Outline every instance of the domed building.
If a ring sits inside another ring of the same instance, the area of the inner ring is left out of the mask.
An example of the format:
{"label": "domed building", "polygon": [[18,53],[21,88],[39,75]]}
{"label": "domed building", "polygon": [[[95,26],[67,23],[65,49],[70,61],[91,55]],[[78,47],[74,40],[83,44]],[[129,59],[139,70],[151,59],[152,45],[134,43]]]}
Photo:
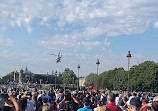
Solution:
{"label": "domed building", "polygon": [[30,82],[33,75],[33,74],[29,69],[28,71],[27,65],[25,69],[23,72],[22,77],[22,81],[23,83],[27,83]]}

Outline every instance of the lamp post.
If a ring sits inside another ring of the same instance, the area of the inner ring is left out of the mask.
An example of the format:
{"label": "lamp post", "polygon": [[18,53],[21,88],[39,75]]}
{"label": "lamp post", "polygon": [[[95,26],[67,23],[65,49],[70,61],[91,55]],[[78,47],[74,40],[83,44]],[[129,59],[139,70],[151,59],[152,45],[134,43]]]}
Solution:
{"label": "lamp post", "polygon": [[49,75],[47,71],[47,80],[46,84],[48,84],[48,77]]}
{"label": "lamp post", "polygon": [[[97,65],[97,75],[98,77],[98,69],[100,62],[98,58],[96,63]],[[97,82],[96,88],[98,91],[98,85],[99,79],[97,77]]]}
{"label": "lamp post", "polygon": [[130,52],[129,50],[127,55],[128,61],[128,81],[127,92],[129,92],[129,81],[130,83],[129,71],[130,59],[132,57]]}
{"label": "lamp post", "polygon": [[78,81],[77,86],[77,90],[79,90],[79,73],[80,65],[78,65],[77,69],[78,67]]}
{"label": "lamp post", "polygon": [[56,88],[56,80],[57,76],[56,78],[57,74],[57,70],[56,69],[55,76],[55,90]]}

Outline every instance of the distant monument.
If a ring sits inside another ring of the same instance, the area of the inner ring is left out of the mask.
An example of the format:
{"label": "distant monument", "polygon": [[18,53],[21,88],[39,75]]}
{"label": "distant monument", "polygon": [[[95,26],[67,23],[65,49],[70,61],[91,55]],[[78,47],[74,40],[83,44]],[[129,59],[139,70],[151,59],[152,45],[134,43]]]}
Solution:
{"label": "distant monument", "polygon": [[23,72],[23,66],[21,66],[19,74],[19,84],[22,84],[22,80]]}
{"label": "distant monument", "polygon": [[14,82],[18,81],[17,80],[17,74],[18,74],[16,69],[15,68],[14,75]]}

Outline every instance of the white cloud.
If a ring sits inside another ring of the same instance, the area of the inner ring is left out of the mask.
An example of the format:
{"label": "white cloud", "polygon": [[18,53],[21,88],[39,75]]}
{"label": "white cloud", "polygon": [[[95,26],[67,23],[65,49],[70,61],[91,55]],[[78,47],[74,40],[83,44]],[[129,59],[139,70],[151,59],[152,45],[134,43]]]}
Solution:
{"label": "white cloud", "polygon": [[98,41],[92,42],[87,41],[89,42],[82,41],[84,42],[79,43],[81,44],[81,46],[85,47],[86,50],[89,51],[87,50],[92,50],[92,49],[101,45],[102,44]]}
{"label": "white cloud", "polygon": [[7,39],[9,38],[5,38],[1,36],[0,37],[0,47],[9,47],[13,46],[13,40]]}
{"label": "white cloud", "polygon": [[79,44],[79,43],[75,38],[74,40],[73,36],[63,35],[57,35],[50,37],[46,37],[38,43],[40,44],[38,45],[43,46],[49,49],[56,50],[73,50],[77,48],[78,48]]}
{"label": "white cloud", "polygon": [[158,23],[157,21],[154,25],[155,28],[158,29]]}
{"label": "white cloud", "polygon": [[108,42],[108,38],[105,38],[104,40],[104,44],[105,46],[109,46],[110,44],[110,42]]}
{"label": "white cloud", "polygon": [[29,25],[35,22],[38,23],[45,24],[51,21],[52,20],[57,20],[56,22],[59,26],[59,27],[64,25],[67,24],[75,25],[80,24],[85,30],[89,27],[95,28],[96,27],[100,27],[103,31],[105,29],[104,34],[108,36],[114,36],[124,34],[142,33],[147,28],[149,23],[154,24],[158,17],[157,15],[158,7],[157,8],[158,3],[157,0],[136,0],[130,1],[130,5],[128,0],[105,0],[107,1],[99,0],[95,1],[91,0],[87,1],[81,0],[80,1],[76,0],[65,0],[67,1],[57,0],[51,1],[47,0],[45,1],[41,0],[35,1],[37,0],[33,0],[21,1],[15,0],[13,1],[4,1],[6,2],[1,1],[0,10],[1,10],[0,15],[1,16],[0,20],[0,24],[12,24],[12,26],[24,26]]}
{"label": "white cloud", "polygon": [[[78,50],[83,50],[90,51],[88,50],[98,49],[99,46],[111,54],[112,50],[106,48],[112,43],[108,41],[109,37],[124,35],[139,34],[144,32],[147,28],[152,26],[157,29],[158,25],[157,21],[158,17],[157,13],[158,11],[158,1],[156,0],[107,0],[52,0],[27,0],[23,1],[13,0],[4,0],[0,2],[0,30],[6,31],[9,26],[13,27],[20,27],[25,26],[28,33],[32,33],[34,30],[34,24],[41,25],[40,29],[41,28],[47,28],[52,31],[59,33],[54,35],[49,35],[45,37],[40,40],[39,45],[47,48],[51,50],[66,50],[73,51],[79,54]],[[12,69],[18,65],[13,62],[18,61],[20,65],[20,63],[17,58],[10,58],[16,56],[23,60],[21,64],[32,64],[36,71],[34,72],[38,72],[38,69],[45,71],[47,68],[42,69],[42,66],[49,66],[44,61],[49,62],[50,67],[54,57],[47,58],[46,56],[38,55],[16,55],[11,55],[4,51],[3,53],[5,60],[12,61],[13,64]],[[101,60],[100,68],[104,68],[103,64],[108,67],[104,69],[110,69],[119,65],[124,67],[128,64],[121,64],[124,59],[120,59],[120,57],[113,57],[111,58],[107,57],[103,57]],[[90,57],[86,55],[81,59],[83,67],[89,66],[83,71],[95,71],[95,65],[96,56]],[[0,37],[0,47],[13,46],[13,41],[9,39],[4,37]],[[80,55],[73,57],[74,64],[80,61]],[[65,64],[72,60],[72,56],[63,60]],[[144,58],[139,54],[134,57],[139,59]],[[89,64],[93,64],[94,62],[94,66],[91,68]],[[70,68],[76,68],[76,66],[70,66]],[[40,58],[46,58],[46,60],[38,59]],[[136,63],[140,63],[137,59]],[[4,64],[9,65],[3,61]],[[55,63],[52,64],[56,67]],[[70,65],[75,65],[73,64],[67,64]],[[36,68],[37,63],[38,67]]]}

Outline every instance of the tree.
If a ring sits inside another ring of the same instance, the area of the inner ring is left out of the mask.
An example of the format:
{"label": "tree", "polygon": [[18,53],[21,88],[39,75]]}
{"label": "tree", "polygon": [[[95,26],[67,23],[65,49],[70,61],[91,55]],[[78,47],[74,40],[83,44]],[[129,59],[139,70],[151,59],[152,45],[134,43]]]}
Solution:
{"label": "tree", "polygon": [[90,73],[87,77],[86,76],[85,83],[84,82],[85,86],[96,86],[97,84],[98,79],[98,75],[94,73]]}
{"label": "tree", "polygon": [[62,74],[63,83],[66,84],[73,84],[74,82],[77,78],[73,71],[68,68],[66,68],[64,72]]}

